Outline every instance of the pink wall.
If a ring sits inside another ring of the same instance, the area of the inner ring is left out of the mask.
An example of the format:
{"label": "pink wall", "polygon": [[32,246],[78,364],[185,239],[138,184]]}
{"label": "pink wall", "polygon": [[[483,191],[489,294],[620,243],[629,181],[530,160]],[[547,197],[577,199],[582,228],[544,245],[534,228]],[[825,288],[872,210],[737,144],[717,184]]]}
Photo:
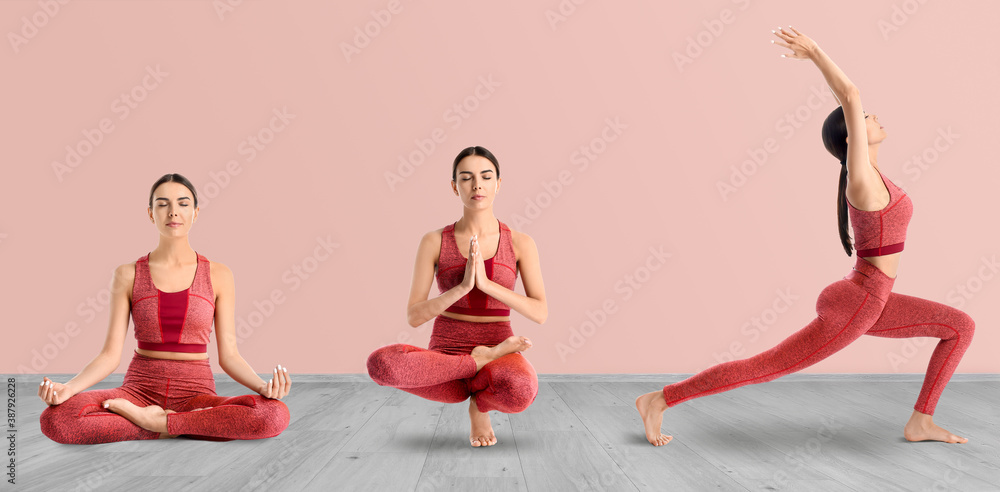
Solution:
{"label": "pink wall", "polygon": [[[204,202],[191,242],[198,252],[232,267],[238,286],[237,319],[257,321],[241,345],[242,355],[260,372],[279,362],[300,373],[360,373],[370,350],[402,339],[425,346],[431,323],[413,330],[404,319],[415,249],[422,234],[458,219],[462,208],[449,190],[450,160],[465,145],[484,145],[499,156],[504,186],[495,207],[498,218],[533,237],[539,246],[551,315],[543,326],[514,315],[514,329],[536,343],[526,354],[540,373],[681,373],[698,371],[734,350],[743,357],[766,349],[813,319],[817,293],[852,268],[836,237],[834,200],[838,166],[819,141],[821,121],[836,106],[813,64],[780,58],[769,29],[790,23],[815,39],[862,90],[867,111],[878,114],[889,135],[879,155],[881,170],[911,194],[916,208],[895,289],[967,310],[979,324],[976,339],[960,366],[961,372],[997,372],[1000,232],[995,228],[998,118],[998,2],[980,1],[958,10],[943,2],[840,2],[835,10],[799,2],[531,2],[530,6],[463,2],[246,2],[225,11],[226,0],[197,2],[41,1],[0,3],[0,20],[9,45],[1,49],[4,171],[0,186],[0,292],[5,340],[0,372],[75,373],[100,350],[109,317],[100,300],[115,265],[135,260],[156,246],[156,232],[144,217],[149,185],[166,171],[184,173],[198,185]],[[867,337],[807,372],[923,372],[932,347],[929,339],[890,340]],[[765,158],[724,198],[718,189],[753,152]],[[89,153],[67,168],[67,145]],[[324,240],[339,244],[329,256],[317,248]],[[268,142],[250,152],[251,135]],[[741,329],[756,316],[762,328]],[[390,187],[389,173],[407,174]],[[421,164],[400,171],[405,158]],[[123,361],[136,343],[130,333]],[[266,304],[275,290],[284,302]],[[580,148],[596,149],[591,161]]]}

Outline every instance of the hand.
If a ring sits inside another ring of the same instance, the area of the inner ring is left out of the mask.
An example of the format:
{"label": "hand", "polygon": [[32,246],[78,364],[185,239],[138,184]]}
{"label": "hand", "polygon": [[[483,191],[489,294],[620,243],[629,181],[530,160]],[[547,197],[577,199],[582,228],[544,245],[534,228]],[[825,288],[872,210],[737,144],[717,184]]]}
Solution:
{"label": "hand", "polygon": [[491,282],[491,281],[486,273],[485,266],[485,261],[482,256],[479,249],[478,238],[476,238],[476,250],[477,252],[475,260],[475,272],[476,270],[475,281],[476,287],[485,293],[487,288],[487,283]]}
{"label": "hand", "polygon": [[47,405],[58,405],[65,401],[71,396],[69,388],[64,384],[55,382],[46,377],[43,377],[43,381],[39,387],[38,395]]}
{"label": "hand", "polygon": [[812,39],[789,26],[788,30],[780,28],[776,31],[772,31],[776,36],[786,42],[771,41],[776,45],[791,49],[794,53],[781,55],[784,57],[803,60],[811,58],[812,53],[818,49],[818,45]]}
{"label": "hand", "polygon": [[476,236],[472,236],[470,239],[470,243],[468,256],[465,273],[461,286],[464,292],[468,293],[476,286],[477,282],[476,273],[477,275],[476,262],[476,258],[478,255],[478,244]]}
{"label": "hand", "polygon": [[270,399],[280,399],[288,395],[291,384],[291,380],[286,367],[282,367],[279,363],[273,371],[271,380],[262,384],[261,388],[257,390],[259,394]]}

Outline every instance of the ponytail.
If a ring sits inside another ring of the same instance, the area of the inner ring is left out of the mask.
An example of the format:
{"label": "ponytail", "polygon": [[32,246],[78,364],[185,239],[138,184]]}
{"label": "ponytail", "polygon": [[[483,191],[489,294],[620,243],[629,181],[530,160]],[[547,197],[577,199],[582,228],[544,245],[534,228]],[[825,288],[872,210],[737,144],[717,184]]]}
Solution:
{"label": "ponytail", "polygon": [[846,164],[843,160],[840,175],[837,202],[837,213],[839,234],[843,246],[848,256],[852,256],[852,246],[851,239],[848,233],[848,222],[849,214],[846,196],[847,178],[847,169]]}

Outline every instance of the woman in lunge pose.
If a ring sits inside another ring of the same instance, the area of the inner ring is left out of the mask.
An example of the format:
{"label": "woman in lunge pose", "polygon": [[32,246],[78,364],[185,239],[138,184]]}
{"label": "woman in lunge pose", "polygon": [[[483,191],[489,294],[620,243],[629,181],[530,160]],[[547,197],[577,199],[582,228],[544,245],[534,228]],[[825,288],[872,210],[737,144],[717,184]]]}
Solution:
{"label": "woman in lunge pose", "polygon": [[[41,431],[57,443],[86,444],[183,436],[211,440],[254,439],[277,436],[289,423],[289,409],[280,399],[288,394],[291,382],[286,367],[276,366],[269,381],[264,382],[238,353],[235,335],[235,297],[233,275],[226,265],[210,261],[190,248],[188,234],[198,215],[198,202],[193,185],[180,174],[166,174],[155,183],[150,192],[148,215],[160,234],[157,248],[133,262],[117,267],[112,281],[109,330],[102,351],[79,374],[64,384],[45,377],[38,390],[39,397],[49,405],[40,416]],[[217,396],[206,347],[214,320],[220,366],[230,377],[259,394],[230,397]],[[119,364],[131,312],[138,346],[120,388],[83,391],[108,376]]]}
{"label": "woman in lunge pose", "polygon": [[[410,325],[416,327],[433,318],[434,323],[428,350],[403,343],[382,347],[368,356],[367,367],[371,378],[380,385],[395,387],[430,400],[456,404],[468,398],[471,424],[470,442],[472,446],[491,446],[497,442],[488,413],[491,409],[511,414],[523,411],[533,402],[537,392],[537,377],[532,365],[519,353],[532,345],[528,338],[513,335],[509,314],[511,309],[538,323],[543,323],[548,315],[536,244],[528,235],[510,229],[494,216],[493,203],[500,187],[499,164],[493,154],[479,146],[463,149],[454,160],[452,189],[463,205],[462,219],[424,235],[418,248],[406,314]],[[519,270],[526,296],[513,292]],[[440,295],[428,299],[430,287],[436,275]]]}
{"label": "woman in lunge pose", "polygon": [[910,418],[903,428],[904,437],[911,441],[932,440],[957,443],[968,441],[934,424],[932,416],[939,397],[973,338],[974,322],[966,313],[940,303],[891,292],[912,210],[912,202],[905,192],[880,173],[878,165],[878,148],[887,135],[877,118],[863,111],[858,89],[813,40],[794,29],[779,29],[775,34],[781,41],[774,44],[793,50],[787,57],[815,62],[841,104],[825,120],[822,131],[824,145],[840,162],[841,168],[837,205],[840,239],[849,257],[853,251],[847,225],[849,218],[855,234],[853,248],[857,255],[855,266],[844,278],[829,285],[819,295],[816,308],[818,317],[773,348],[749,358],[719,364],[680,382],[638,397],[636,405],[644,424],[647,440],[655,446],[666,444],[672,438],[660,432],[665,409],[694,398],[718,393],[746,385],[769,381],[812,365],[835,353],[863,335],[893,338],[932,337],[941,339],[931,357],[924,382]]}

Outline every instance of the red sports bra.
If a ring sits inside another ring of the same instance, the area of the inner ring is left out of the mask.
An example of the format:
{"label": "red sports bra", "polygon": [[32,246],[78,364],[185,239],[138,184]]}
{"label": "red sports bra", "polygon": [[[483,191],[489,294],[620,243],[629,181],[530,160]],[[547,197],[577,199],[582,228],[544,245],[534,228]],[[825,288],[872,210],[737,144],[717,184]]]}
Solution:
{"label": "red sports bra", "polygon": [[[439,291],[443,293],[461,283],[464,278],[467,260],[460,252],[455,240],[454,223],[445,227],[442,232],[442,239],[436,275]],[[498,250],[494,256],[484,260],[484,268],[489,279],[513,291],[517,275],[517,266],[511,238],[511,231],[507,226],[498,220],[500,234]],[[500,301],[487,295],[475,286],[471,291],[444,311],[453,313],[482,316],[509,316],[510,308]]]}
{"label": "red sports bra", "polygon": [[890,195],[889,203],[882,209],[877,211],[863,211],[856,208],[848,202],[850,220],[855,234],[854,244],[858,257],[871,257],[892,254],[903,250],[907,227],[912,215],[912,202],[906,193],[879,172],[882,179]]}
{"label": "red sports bra", "polygon": [[210,275],[210,261],[196,252],[198,260],[195,277],[191,286],[183,291],[171,293],[162,292],[154,286],[149,271],[148,254],[140,258],[136,262],[131,310],[138,348],[157,351],[199,353],[206,352],[214,319],[214,295]]}

